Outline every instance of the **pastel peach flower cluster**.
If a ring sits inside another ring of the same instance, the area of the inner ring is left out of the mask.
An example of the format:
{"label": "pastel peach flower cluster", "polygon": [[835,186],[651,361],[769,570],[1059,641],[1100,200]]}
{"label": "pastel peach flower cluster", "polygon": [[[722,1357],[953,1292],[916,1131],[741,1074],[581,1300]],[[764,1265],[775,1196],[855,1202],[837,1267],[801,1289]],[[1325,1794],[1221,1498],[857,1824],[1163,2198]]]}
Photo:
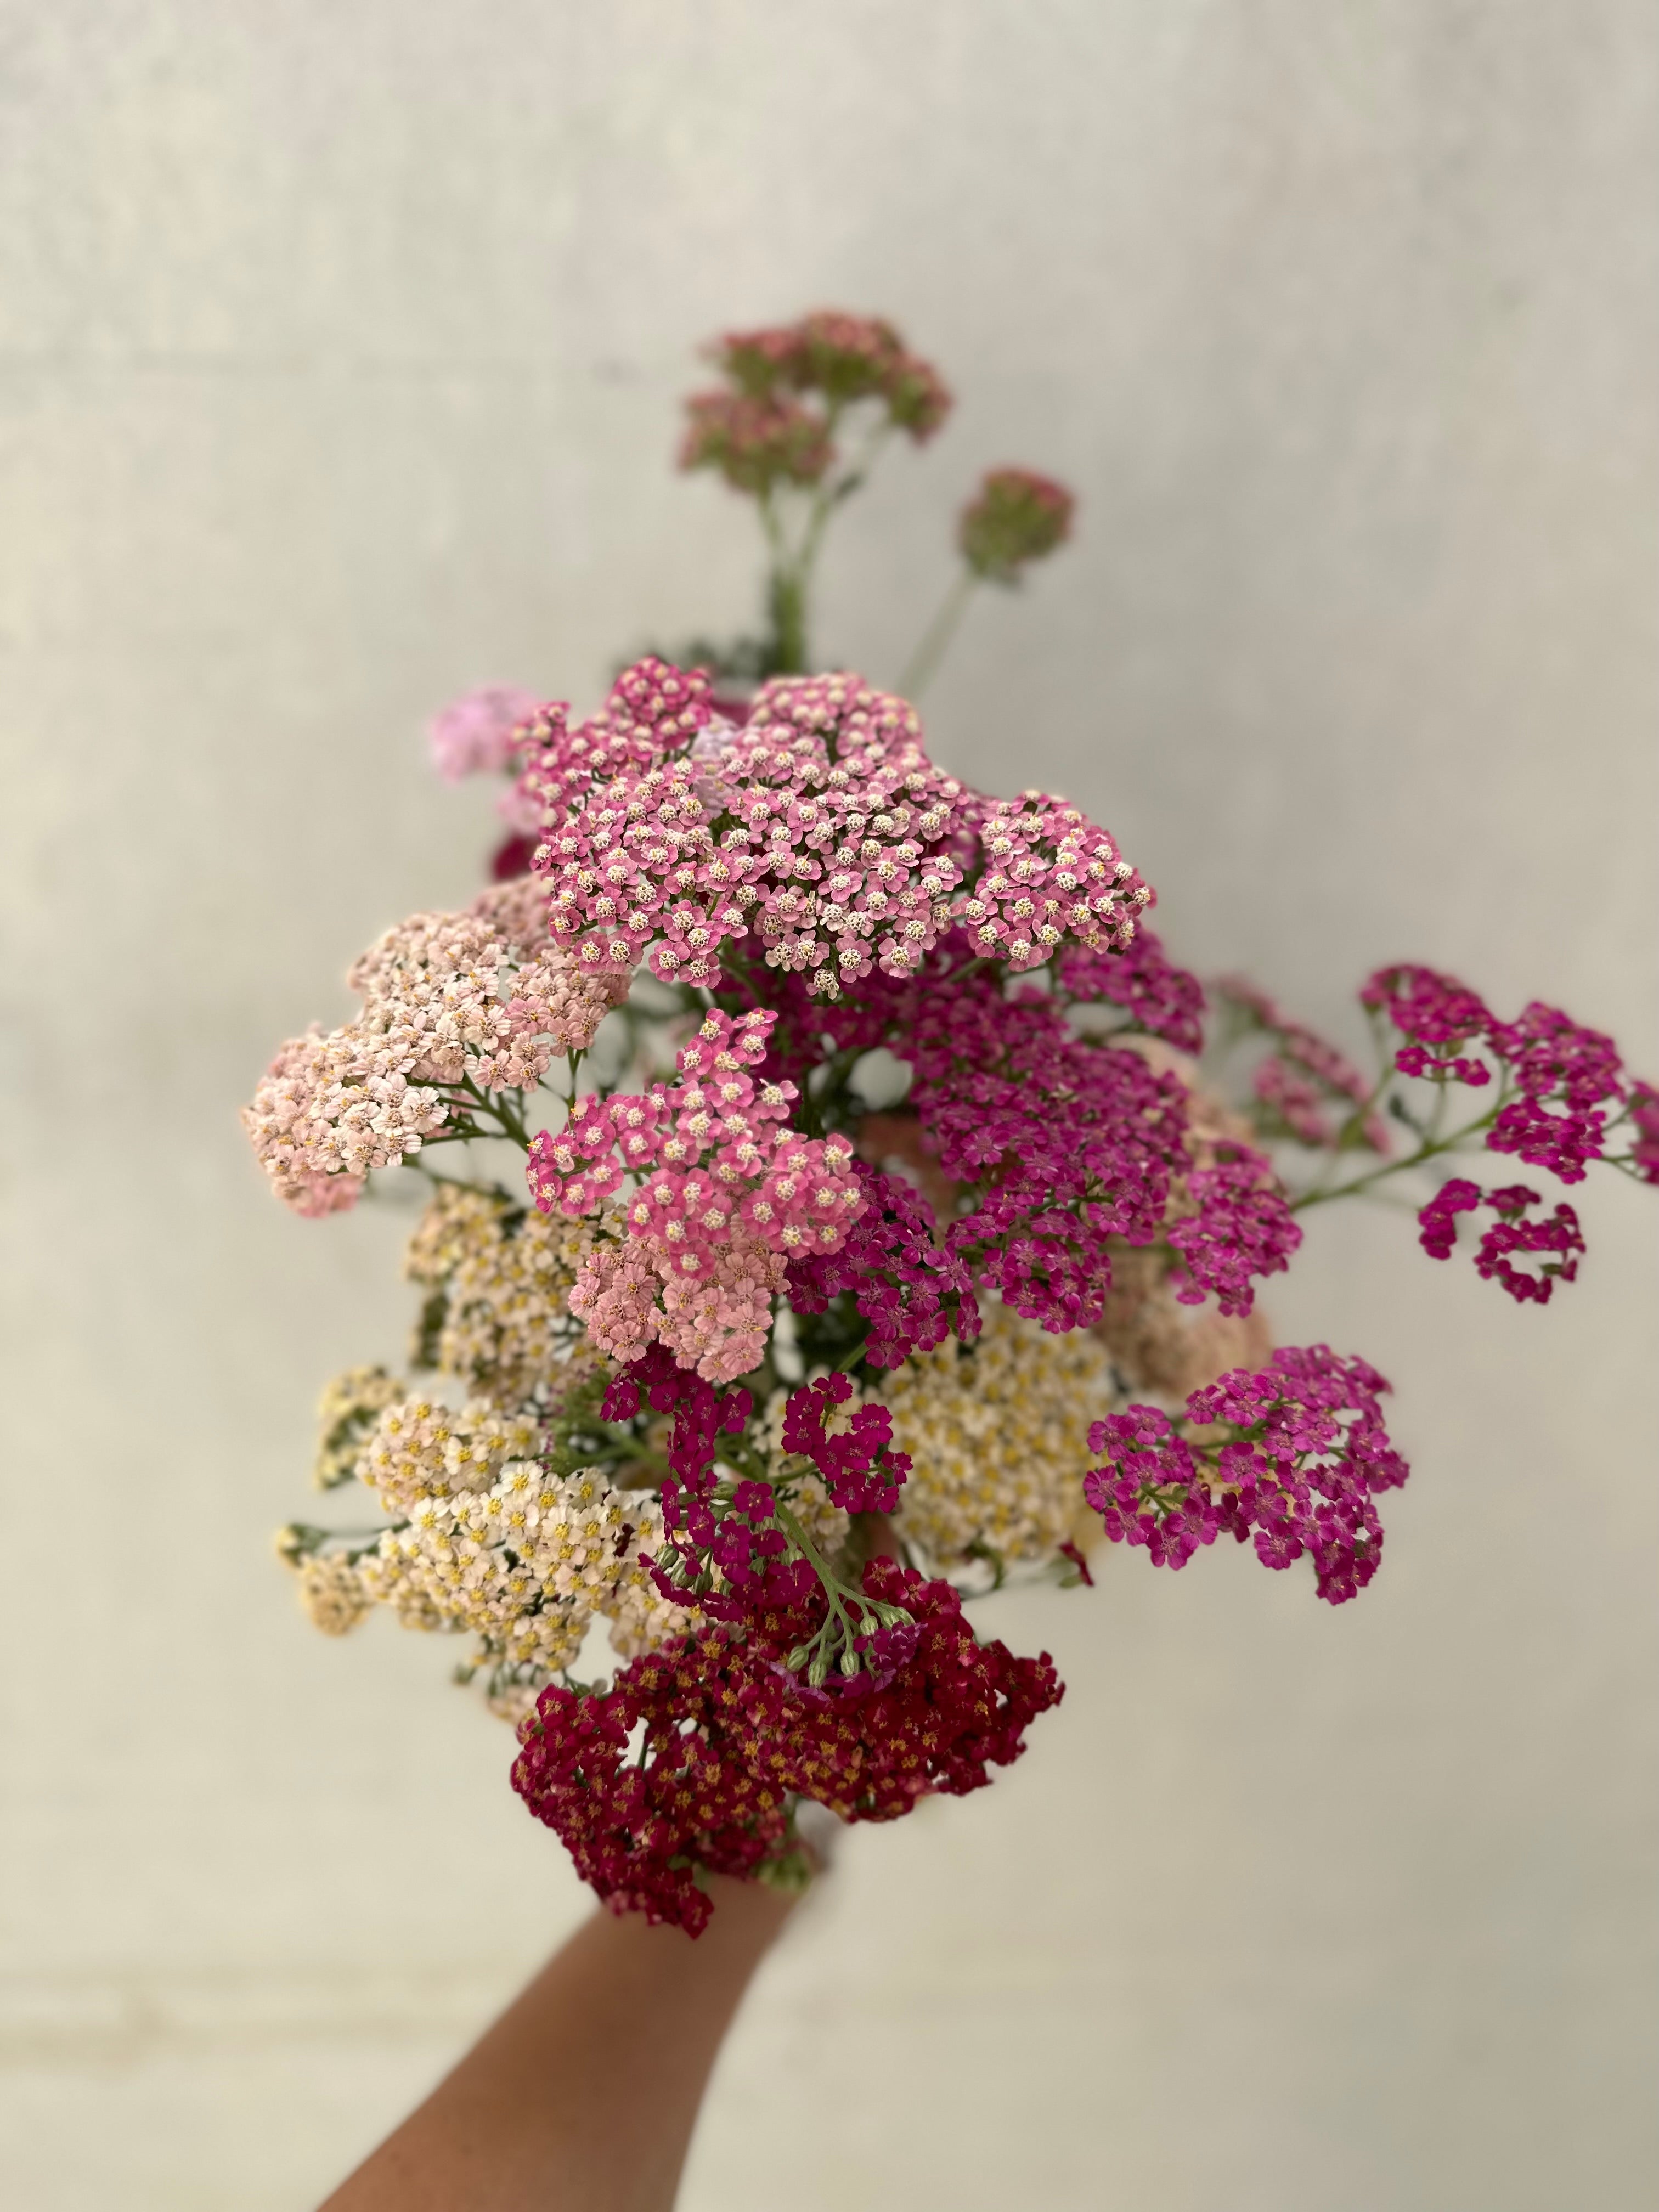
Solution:
{"label": "pastel peach flower cluster", "polygon": [[276,1194],[302,1215],[317,1216],[355,1203],[369,1171],[400,1164],[465,1110],[457,1086],[482,1091],[524,1088],[538,1084],[556,1053],[586,1051],[609,1008],[626,991],[626,975],[576,969],[551,946],[531,950],[520,895],[496,891],[465,913],[416,915],[388,931],[351,967],[347,981],[363,1000],[359,1018],[328,1033],[317,1029],[282,1046],[241,1118]]}

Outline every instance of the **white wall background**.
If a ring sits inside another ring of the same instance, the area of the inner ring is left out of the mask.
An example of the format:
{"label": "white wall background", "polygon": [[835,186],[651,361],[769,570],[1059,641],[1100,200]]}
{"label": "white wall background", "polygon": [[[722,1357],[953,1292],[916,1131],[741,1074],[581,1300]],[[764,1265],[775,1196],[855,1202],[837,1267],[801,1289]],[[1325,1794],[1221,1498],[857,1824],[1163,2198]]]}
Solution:
{"label": "white wall background", "polygon": [[[702,3],[0,0],[0,703],[8,743],[7,1466],[2,2173],[19,2208],[303,2207],[393,2120],[584,1907],[574,1878],[507,1790],[507,1736],[443,1682],[447,1652],[390,1630],[335,1648],[307,1630],[264,1548],[268,1528],[305,1506],[313,1396],[339,1364],[398,1352],[406,1313],[387,1217],[298,1225],[266,1199],[232,1118],[276,1039],[344,1006],[339,972],[387,921],[470,892],[485,805],[428,777],[416,733],[434,702],[490,677],[592,700],[612,658],[639,638],[742,618],[752,550],[738,504],[665,466],[696,342],[720,325],[839,301],[892,313],[962,392],[949,433],[892,466],[834,552],[825,649],[890,678],[940,579],[947,519],[980,465],[1020,458],[1078,485],[1081,538],[1019,603],[986,605],[929,706],[938,755],[994,787],[1067,787],[1110,824],[1162,891],[1161,927],[1196,964],[1248,964],[1338,1030],[1352,983],[1384,956],[1435,958],[1511,1006],[1537,993],[1613,1031],[1656,1072],[1656,522],[1659,520],[1659,29],[1646,0],[702,0]],[[1643,2211],[1655,2202],[1654,1211],[1589,1185],[1583,1278],[1544,1316],[1420,1257],[1394,1221],[1322,1222],[1273,1310],[1285,1336],[1365,1349],[1398,1382],[1398,1428],[1416,1463],[1378,1585],[1340,1613],[1231,1553],[1174,1577],[1114,1558],[1096,1593],[1004,1602],[997,1632],[1057,1653],[1071,1695],[993,1791],[866,1834],[765,1974],[720,2074],[684,2198],[694,2212],[935,2205],[1204,2212]]]}

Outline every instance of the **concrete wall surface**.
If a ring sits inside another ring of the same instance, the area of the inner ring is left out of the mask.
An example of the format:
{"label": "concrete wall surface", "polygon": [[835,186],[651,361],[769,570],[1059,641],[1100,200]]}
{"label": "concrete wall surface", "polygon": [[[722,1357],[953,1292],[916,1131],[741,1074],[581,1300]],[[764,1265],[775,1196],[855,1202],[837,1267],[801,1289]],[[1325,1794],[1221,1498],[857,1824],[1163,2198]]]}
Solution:
{"label": "concrete wall surface", "polygon": [[[390,1212],[299,1224],[264,1193],[234,1119],[276,1039],[344,1011],[343,965],[392,919],[469,896],[489,830],[486,794],[435,783],[419,734],[434,703],[490,678],[590,701],[631,644],[747,617],[750,518],[713,482],[672,473],[674,410],[709,331],[827,302],[890,313],[960,390],[957,416],[923,455],[896,454],[829,556],[826,653],[889,679],[944,579],[949,518],[978,468],[1023,459],[1079,488],[1079,539],[1023,594],[987,600],[927,703],[937,757],[994,789],[1064,788],[1109,823],[1158,889],[1167,941],[1200,968],[1250,967],[1310,1020],[1351,1036],[1352,988],[1384,957],[1431,958],[1511,1009],[1536,994],[1611,1032],[1657,1074],[1659,29],[1650,0],[702,0],[702,5],[406,0],[0,0],[0,709],[6,737],[6,1505],[0,2194],[21,2212],[302,2207],[378,2136],[586,1907],[573,1875],[507,1790],[507,1735],[444,1680],[448,1651],[377,1626],[339,1648],[307,1630],[266,1550],[269,1528],[305,1510],[313,1395],[339,1366],[399,1352],[408,1314]],[[850,1838],[837,1875],[769,1966],[720,2067],[684,2197],[692,2212],[933,2205],[1197,2212],[1645,2212],[1659,2197],[1655,2154],[1655,1210],[1590,1180],[1583,1278],[1542,1315],[1417,1253],[1407,1220],[1321,1220],[1271,1309],[1284,1338],[1364,1350],[1396,1382],[1396,1430],[1415,1464],[1375,1588],[1340,1612],[1232,1551],[1173,1577],[1114,1554],[1094,1592],[999,1600],[983,1625],[1058,1657],[1070,1694],[994,1790]]]}

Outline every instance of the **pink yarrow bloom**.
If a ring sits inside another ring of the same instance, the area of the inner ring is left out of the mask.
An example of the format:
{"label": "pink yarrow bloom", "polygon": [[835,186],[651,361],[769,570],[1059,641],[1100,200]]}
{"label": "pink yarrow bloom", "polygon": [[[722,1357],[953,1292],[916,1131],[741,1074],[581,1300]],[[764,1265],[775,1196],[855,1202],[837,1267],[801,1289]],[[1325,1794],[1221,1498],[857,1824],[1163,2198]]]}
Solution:
{"label": "pink yarrow bloom", "polygon": [[1126,948],[1152,895],[1109,836],[1066,802],[1032,792],[1007,803],[975,795],[927,760],[915,708],[852,674],[775,679],[762,688],[741,730],[714,716],[708,678],[651,659],[626,672],[601,714],[572,729],[561,709],[545,709],[526,743],[521,799],[541,807],[547,830],[533,864],[549,879],[550,930],[581,965],[595,969],[647,963],[663,980],[711,988],[720,983],[722,946],[751,938],[769,966],[804,975],[812,996],[830,1000],[876,970],[899,979],[915,973],[954,917],[974,923],[977,951],[1024,968],[1042,963],[1067,936],[1090,946]]}
{"label": "pink yarrow bloom", "polygon": [[514,686],[485,686],[463,695],[441,709],[428,726],[428,743],[434,764],[445,781],[458,781],[473,774],[503,773],[513,761],[515,732],[536,714],[539,704],[534,695]]}
{"label": "pink yarrow bloom", "polygon": [[[543,1212],[594,1213],[631,1174],[636,1185],[623,1213],[628,1245],[603,1250],[585,1266],[571,1299],[598,1344],[617,1358],[631,1358],[658,1336],[709,1382],[727,1382],[756,1365],[787,1260],[799,1254],[836,1251],[866,1203],[847,1139],[810,1139],[787,1126],[795,1086],[756,1079],[776,1016],[765,1012],[734,1018],[715,1011],[678,1057],[678,1081],[641,1094],[580,1101],[563,1129],[535,1137],[526,1170],[532,1198]],[[623,1249],[646,1258],[657,1279],[661,1305],[646,1310],[643,1276],[615,1255]]]}

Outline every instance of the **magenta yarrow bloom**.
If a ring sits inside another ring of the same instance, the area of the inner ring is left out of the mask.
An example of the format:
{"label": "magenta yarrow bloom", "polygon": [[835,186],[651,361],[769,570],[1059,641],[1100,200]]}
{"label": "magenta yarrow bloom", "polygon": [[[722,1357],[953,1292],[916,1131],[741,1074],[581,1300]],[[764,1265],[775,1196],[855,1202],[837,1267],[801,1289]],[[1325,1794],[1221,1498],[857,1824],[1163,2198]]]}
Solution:
{"label": "magenta yarrow bloom", "polygon": [[1559,1010],[1533,1000],[1513,1024],[1493,1025],[1493,1042],[1508,1065],[1512,1079],[1525,1097],[1538,1101],[1557,1101],[1571,1113],[1584,1114],[1621,1092],[1621,1060],[1612,1038],[1577,1024]]}
{"label": "magenta yarrow bloom", "polygon": [[1163,1235],[1179,1255],[1178,1297],[1194,1304],[1213,1292],[1224,1313],[1248,1313],[1256,1277],[1282,1270],[1302,1236],[1268,1161],[1249,1146],[1223,1143],[1198,1160],[1186,1144],[1186,1088],[1174,1074],[1155,1073],[1139,1053],[1071,1036],[1056,1000],[1029,988],[1005,999],[999,979],[978,972],[945,989],[918,991],[908,1048],[916,1071],[910,1095],[923,1139],[948,1176],[968,1186],[968,1210],[947,1228],[946,1249],[965,1261],[973,1281],[1055,1334],[1098,1321],[1112,1282],[1112,1240],[1145,1246]]}
{"label": "magenta yarrow bloom", "polygon": [[[1449,1259],[1457,1242],[1457,1217],[1487,1206],[1500,1218],[1481,1235],[1474,1255],[1477,1273],[1485,1279],[1495,1279],[1517,1303],[1548,1304],[1557,1281],[1571,1282],[1577,1274],[1577,1258],[1586,1249],[1574,1207],[1559,1202],[1547,1218],[1528,1218],[1531,1207],[1541,1204],[1540,1194],[1522,1184],[1509,1186],[1487,1193],[1466,1177],[1451,1178],[1419,1212],[1419,1241],[1430,1257]],[[1514,1265],[1516,1255],[1545,1255],[1536,1274]]]}
{"label": "magenta yarrow bloom", "polygon": [[1200,1443],[1159,1409],[1139,1405],[1094,1425],[1089,1440],[1109,1461],[1085,1478],[1085,1493],[1115,1540],[1145,1547],[1154,1563],[1177,1569],[1223,1532],[1252,1542],[1263,1565],[1282,1570],[1306,1553],[1314,1559],[1318,1595],[1340,1604],[1370,1581],[1380,1559],[1383,1535],[1373,1501],[1375,1492],[1402,1485],[1410,1471],[1389,1439],[1377,1401],[1389,1385],[1367,1363],[1317,1346],[1280,1350],[1263,1371],[1234,1370],[1187,1400],[1186,1420],[1209,1432]]}
{"label": "magenta yarrow bloom", "polygon": [[1456,980],[1421,965],[1406,963],[1377,970],[1361,989],[1360,999],[1364,1006],[1382,1013],[1408,1039],[1425,1045],[1455,1047],[1488,1035],[1494,1026],[1492,1015],[1479,996]]}
{"label": "magenta yarrow bloom", "polygon": [[1122,1008],[1130,1018],[1126,1026],[1163,1039],[1182,1052],[1197,1055],[1203,1048],[1204,989],[1197,976],[1170,962],[1158,936],[1143,923],[1137,927],[1128,946],[1097,951],[1081,946],[1069,947],[1059,956],[1055,988],[1063,1000],[1079,1005],[1108,1003]]}
{"label": "magenta yarrow bloom", "polygon": [[807,1316],[822,1313],[836,1296],[848,1292],[869,1328],[862,1349],[866,1363],[878,1370],[896,1368],[914,1353],[933,1349],[952,1333],[965,1342],[980,1334],[981,1318],[969,1270],[957,1253],[940,1246],[932,1206],[910,1186],[855,1160],[852,1168],[867,1201],[841,1249],[833,1254],[813,1253],[789,1262],[787,1292],[793,1310]]}
{"label": "magenta yarrow bloom", "polygon": [[1659,1185],[1659,1090],[1639,1080],[1632,1086],[1628,1112],[1636,1133],[1629,1157],[1642,1181]]}
{"label": "magenta yarrow bloom", "polygon": [[1455,1048],[1476,1040],[1495,1056],[1516,1096],[1501,1105],[1485,1139],[1488,1149],[1548,1170],[1569,1184],[1583,1180],[1589,1163],[1604,1155],[1608,1102],[1625,1102],[1620,1057],[1612,1038],[1577,1024],[1559,1010],[1533,1000],[1513,1024],[1500,1022],[1474,992],[1457,980],[1425,968],[1407,965],[1377,971],[1363,988],[1362,1002],[1386,1016],[1407,1040],[1395,1051],[1395,1067],[1409,1076],[1483,1087],[1491,1079],[1486,1063],[1458,1053]]}

